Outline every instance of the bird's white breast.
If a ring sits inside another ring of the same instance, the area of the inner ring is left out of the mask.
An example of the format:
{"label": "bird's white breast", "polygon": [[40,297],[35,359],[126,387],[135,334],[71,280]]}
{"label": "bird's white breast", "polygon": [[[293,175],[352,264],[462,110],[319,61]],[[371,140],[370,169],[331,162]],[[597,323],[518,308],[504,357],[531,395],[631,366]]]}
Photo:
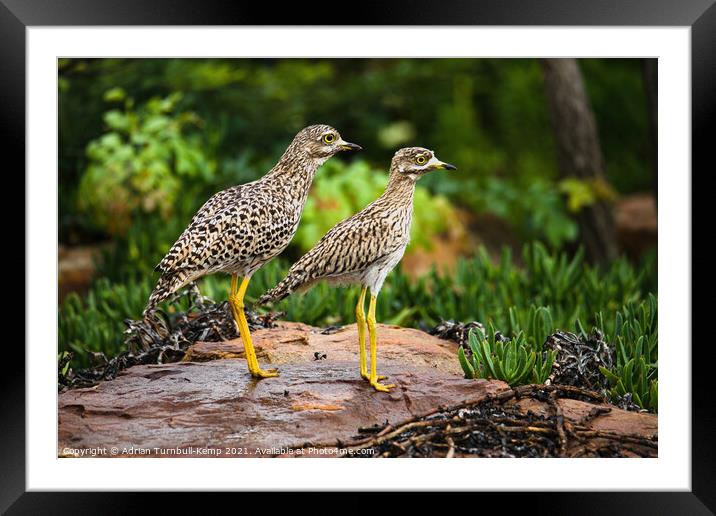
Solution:
{"label": "bird's white breast", "polygon": [[406,244],[400,247],[391,253],[378,260],[367,269],[363,275],[362,283],[370,289],[372,295],[377,296],[382,287],[387,276],[394,267],[399,263],[403,256],[407,245],[407,241]]}

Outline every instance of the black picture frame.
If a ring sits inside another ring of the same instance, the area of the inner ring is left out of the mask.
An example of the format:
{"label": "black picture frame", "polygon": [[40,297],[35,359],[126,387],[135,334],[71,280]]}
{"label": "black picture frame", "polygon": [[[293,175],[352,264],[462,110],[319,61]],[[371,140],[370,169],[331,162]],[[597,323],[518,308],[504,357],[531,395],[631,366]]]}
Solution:
{"label": "black picture frame", "polygon": [[[0,0],[0,127],[5,135],[0,141],[4,165],[15,163],[5,172],[25,170],[25,37],[27,28],[32,26],[137,25],[431,25],[672,26],[691,26],[692,58],[692,168],[707,173],[714,168],[709,156],[716,112],[716,8],[713,0],[501,0],[475,2],[414,0],[374,3],[347,2],[338,9],[321,9],[321,3],[281,3],[280,9],[270,3],[168,0]],[[522,507],[534,514],[711,514],[716,507],[716,448],[712,439],[716,420],[713,400],[709,398],[707,349],[692,348],[692,492],[588,493],[540,493],[510,494],[508,506],[512,510]],[[127,513],[145,505],[133,493],[27,493],[25,487],[25,354],[13,354],[13,367],[5,367],[0,379],[0,397],[2,448],[0,455],[0,509],[10,514]],[[168,513],[172,504],[186,504],[185,497],[164,495],[161,504]],[[685,329],[683,346],[689,344],[690,329]],[[489,505],[482,497],[478,506],[486,510]],[[19,268],[20,255],[11,258]]]}

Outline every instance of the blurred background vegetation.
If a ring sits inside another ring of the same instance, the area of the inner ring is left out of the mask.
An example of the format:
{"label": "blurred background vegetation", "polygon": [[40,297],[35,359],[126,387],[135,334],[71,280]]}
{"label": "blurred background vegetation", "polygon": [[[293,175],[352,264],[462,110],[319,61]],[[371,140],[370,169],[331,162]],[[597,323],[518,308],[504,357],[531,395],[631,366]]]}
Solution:
{"label": "blurred background vegetation", "polygon": [[[74,350],[78,366],[87,364],[87,349],[114,355],[122,349],[123,318],[138,318],[156,277],[153,268],[204,201],[219,189],[256,179],[270,169],[297,131],[313,122],[334,125],[346,139],[364,146],[362,153],[334,158],[318,171],[297,235],[281,258],[257,274],[248,295],[254,298],[277,280],[291,262],[315,243],[334,223],[358,211],[383,192],[390,158],[398,147],[418,145],[434,149],[440,158],[458,165],[458,172],[431,174],[420,181],[416,196],[413,238],[401,269],[388,281],[379,306],[383,321],[428,327],[444,319],[492,321],[497,329],[510,326],[510,308],[525,314],[536,306],[550,307],[555,327],[573,328],[574,323],[611,325],[616,313],[656,292],[656,229],[654,148],[650,101],[649,62],[636,59],[580,59],[576,70],[585,86],[585,106],[596,127],[600,160],[595,178],[571,174],[555,105],[562,101],[544,63],[534,59],[60,59],[59,64],[59,148],[60,350]],[[287,299],[281,306],[289,318],[319,325],[350,323],[355,292],[319,287],[306,296]],[[597,243],[617,251],[598,257],[586,241],[590,227],[583,215],[596,205],[604,205],[614,228]],[[223,300],[229,279],[214,276],[200,284],[203,294]]]}

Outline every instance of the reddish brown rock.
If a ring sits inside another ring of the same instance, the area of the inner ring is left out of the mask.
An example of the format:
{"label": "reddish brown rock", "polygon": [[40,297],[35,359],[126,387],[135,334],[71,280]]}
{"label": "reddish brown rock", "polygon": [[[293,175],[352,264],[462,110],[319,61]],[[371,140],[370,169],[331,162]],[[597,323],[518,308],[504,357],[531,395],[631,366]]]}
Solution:
{"label": "reddish brown rock", "polygon": [[[389,375],[387,382],[398,384],[392,393],[377,393],[359,376],[357,334],[355,324],[326,335],[319,330],[299,323],[281,323],[278,328],[254,332],[254,339],[263,367],[278,366],[282,376],[258,381],[249,377],[240,340],[217,343],[198,343],[191,347],[184,362],[171,364],[136,366],[123,371],[118,378],[91,388],[66,391],[59,395],[59,456],[75,456],[89,452],[109,456],[208,456],[260,456],[287,455],[307,443],[331,446],[339,440],[344,443],[356,440],[359,428],[388,423],[392,425],[433,411],[439,407],[481,400],[487,395],[509,388],[501,381],[465,380],[455,356],[457,346],[419,331],[383,325],[379,327],[379,373]],[[557,400],[567,423],[602,432],[653,439],[657,433],[656,415],[628,412],[611,407],[610,412],[592,418],[595,405],[570,399]],[[514,401],[522,410],[548,415],[552,409],[547,403],[526,398]],[[336,456],[307,448],[302,455]],[[579,443],[571,440],[567,452]]]}
{"label": "reddish brown rock", "polygon": [[[599,438],[600,433],[622,436],[626,438],[620,446],[625,456],[640,456],[657,457],[657,452],[656,448],[639,444],[639,438],[655,442],[658,438],[658,419],[656,414],[626,411],[612,406],[594,404],[567,398],[560,398],[555,401],[563,413],[566,424],[583,427],[591,432],[588,446],[592,449],[614,444],[616,440],[612,439]],[[546,416],[553,415],[553,409],[546,403],[531,398],[508,403],[517,405],[523,413],[530,411],[536,414]],[[582,443],[571,437],[566,448],[567,455],[572,456],[577,452],[582,451]],[[606,412],[595,415],[595,409],[604,409]],[[638,451],[639,455],[628,450]]]}
{"label": "reddish brown rock", "polygon": [[103,245],[68,246],[60,244],[58,248],[58,293],[60,303],[71,292],[77,292],[83,295],[88,290],[96,268],[96,263],[100,257]]}
{"label": "reddish brown rock", "polygon": [[658,225],[657,208],[654,196],[650,194],[636,194],[622,199],[615,204],[615,221],[620,248],[631,257],[637,259],[643,255],[646,251],[655,247],[658,239]]}
{"label": "reddish brown rock", "polygon": [[[320,329],[311,327],[301,323],[281,322],[278,328],[259,330],[253,333],[253,340],[259,359],[262,363],[280,366],[284,364],[309,363],[316,360],[316,352],[321,356],[326,355],[325,361],[354,361],[357,366],[359,354],[357,328],[355,324],[342,327],[334,333],[323,335]],[[395,363],[399,365],[435,368],[439,371],[460,376],[464,376],[456,358],[457,344],[430,335],[420,330],[380,324],[378,328],[379,341],[378,346],[378,358],[379,370],[386,364]],[[184,359],[186,361],[202,362],[225,358],[244,358],[243,344],[240,339],[222,342],[199,342],[190,347]]]}
{"label": "reddish brown rock", "polygon": [[[622,435],[637,435],[644,438],[651,439],[658,436],[657,417],[653,414],[627,411],[605,405],[597,405],[573,399],[561,398],[556,401],[563,412],[564,418],[575,424],[580,423],[586,420],[585,426],[593,430],[616,433]],[[531,411],[540,415],[552,415],[551,410],[547,404],[533,399],[527,399],[514,402],[523,412]],[[609,407],[610,411],[593,419],[588,416],[595,407]]]}
{"label": "reddish brown rock", "polygon": [[157,456],[200,455],[207,453],[236,456],[286,453],[286,447],[299,446],[307,442],[318,443],[352,439],[360,427],[393,423],[430,411],[436,407],[484,397],[508,387],[503,382],[465,379],[430,367],[418,367],[393,360],[384,362],[381,372],[388,375],[397,388],[392,393],[378,393],[358,376],[357,361],[334,361],[330,359],[283,365],[280,377],[257,381],[248,376],[245,360],[226,359],[200,363],[194,362],[132,367],[115,379],[92,388],[67,391],[59,395],[59,456],[74,456],[76,450],[101,449],[110,457],[114,447],[118,455],[137,455],[146,453]]}

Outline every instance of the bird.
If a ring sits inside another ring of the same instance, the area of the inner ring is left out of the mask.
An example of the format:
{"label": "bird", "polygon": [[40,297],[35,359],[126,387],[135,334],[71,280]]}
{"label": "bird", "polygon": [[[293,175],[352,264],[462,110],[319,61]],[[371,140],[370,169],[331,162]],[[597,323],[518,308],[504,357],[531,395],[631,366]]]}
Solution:
{"label": "bird", "polygon": [[263,370],[259,366],[244,311],[244,298],[252,275],[286,248],[297,230],[310,187],[317,169],[330,158],[342,151],[362,150],[359,145],[345,141],[336,129],[328,125],[320,124],[306,127],[298,132],[273,168],[258,180],[228,188],[213,195],[198,211],[155,269],[161,276],[151,294],[143,314],[144,320],[150,320],[158,305],[179,289],[205,275],[224,272],[232,277],[228,299],[232,314],[244,346],[249,372],[254,378],[267,378],[279,375],[276,369]]}
{"label": "bird", "polygon": [[[383,194],[361,211],[334,226],[307,252],[291,266],[285,278],[256,301],[260,305],[279,301],[292,293],[305,291],[318,282],[324,280],[333,285],[360,284],[361,290],[355,312],[357,321],[360,358],[360,374],[376,391],[389,392],[396,385],[379,382],[386,377],[378,375],[376,366],[377,342],[375,310],[377,297],[389,272],[399,263],[410,240],[414,193],[417,180],[430,171],[441,169],[456,170],[456,166],[438,160],[433,151],[420,147],[411,147],[398,150],[392,158],[388,182]],[[365,327],[367,322],[370,345],[370,373],[366,370]],[[367,317],[364,310],[366,293],[370,289],[370,299]]]}

